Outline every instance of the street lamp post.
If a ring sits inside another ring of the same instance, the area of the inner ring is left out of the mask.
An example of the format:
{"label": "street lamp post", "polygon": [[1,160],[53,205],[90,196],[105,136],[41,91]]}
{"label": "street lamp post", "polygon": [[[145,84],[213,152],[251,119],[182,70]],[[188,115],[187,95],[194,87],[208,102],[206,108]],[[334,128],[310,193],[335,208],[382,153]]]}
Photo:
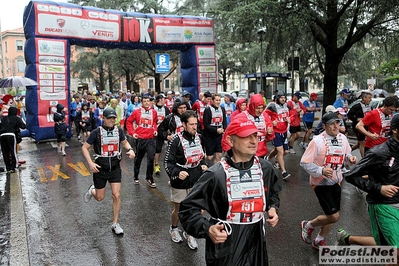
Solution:
{"label": "street lamp post", "polygon": [[260,42],[260,75],[261,91],[263,91],[264,90],[263,85],[263,61],[262,50],[263,37],[266,32],[266,28],[265,27],[260,29],[257,32],[258,37]]}
{"label": "street lamp post", "polygon": [[292,74],[291,83],[291,91],[293,97],[295,90],[295,70],[294,66],[295,58],[295,51],[299,51],[301,47],[302,46],[298,43],[296,43],[295,46],[290,46],[291,54],[291,76]]}

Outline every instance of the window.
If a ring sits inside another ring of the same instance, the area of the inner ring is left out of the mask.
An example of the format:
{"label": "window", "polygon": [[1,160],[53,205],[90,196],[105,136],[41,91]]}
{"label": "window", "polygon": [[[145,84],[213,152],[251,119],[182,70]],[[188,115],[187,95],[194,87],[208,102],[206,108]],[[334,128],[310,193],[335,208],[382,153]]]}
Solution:
{"label": "window", "polygon": [[148,79],[148,89],[154,89],[155,88],[154,83],[154,79]]}
{"label": "window", "polygon": [[164,90],[166,90],[170,89],[170,79],[168,78],[163,80]]}
{"label": "window", "polygon": [[24,60],[17,60],[17,64],[18,72],[24,72],[25,70],[25,64]]}
{"label": "window", "polygon": [[23,51],[23,41],[21,40],[16,40],[16,50],[19,51]]}

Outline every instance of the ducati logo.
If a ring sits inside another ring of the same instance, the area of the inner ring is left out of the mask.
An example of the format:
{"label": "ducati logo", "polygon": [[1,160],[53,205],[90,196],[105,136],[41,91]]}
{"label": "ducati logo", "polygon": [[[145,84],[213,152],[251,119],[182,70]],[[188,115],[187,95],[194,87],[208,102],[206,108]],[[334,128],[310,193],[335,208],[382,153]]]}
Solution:
{"label": "ducati logo", "polygon": [[63,28],[65,24],[66,21],[63,19],[59,18],[58,20],[57,18],[57,23],[59,26],[59,27]]}

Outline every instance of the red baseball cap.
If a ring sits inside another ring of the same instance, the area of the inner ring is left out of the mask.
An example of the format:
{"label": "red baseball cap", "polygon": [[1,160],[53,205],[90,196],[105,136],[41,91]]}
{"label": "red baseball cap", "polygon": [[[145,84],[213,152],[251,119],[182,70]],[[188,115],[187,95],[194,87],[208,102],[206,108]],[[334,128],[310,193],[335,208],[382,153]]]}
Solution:
{"label": "red baseball cap", "polygon": [[311,92],[310,97],[314,99],[312,100],[317,100],[317,95],[318,97],[317,93],[312,93]]}
{"label": "red baseball cap", "polygon": [[243,138],[247,137],[257,132],[258,130],[255,124],[245,116],[240,116],[242,117],[238,117],[232,121],[226,129],[225,135],[227,136],[236,135]]}
{"label": "red baseball cap", "polygon": [[222,147],[223,151],[227,151],[231,148],[229,144],[227,142],[226,137],[229,136],[236,135],[243,138],[247,137],[253,134],[258,132],[258,130],[254,123],[250,120],[248,119],[246,115],[239,114],[234,120],[231,121],[231,122],[228,127],[227,127],[222,139]]}

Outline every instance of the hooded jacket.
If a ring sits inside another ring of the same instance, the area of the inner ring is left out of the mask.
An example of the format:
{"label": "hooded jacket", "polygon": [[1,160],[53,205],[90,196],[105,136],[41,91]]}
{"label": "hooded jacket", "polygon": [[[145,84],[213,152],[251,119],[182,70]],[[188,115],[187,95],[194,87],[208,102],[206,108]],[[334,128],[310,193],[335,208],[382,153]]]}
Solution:
{"label": "hooded jacket", "polygon": [[274,127],[274,131],[277,133],[286,133],[288,129],[288,126],[287,117],[293,118],[291,116],[292,114],[290,110],[289,106],[287,106],[287,103],[281,104],[280,101],[280,97],[285,95],[279,92],[276,96],[275,102],[271,102],[267,107],[266,111],[269,115],[272,121],[277,121],[277,123]]}
{"label": "hooded jacket", "polygon": [[230,121],[232,121],[236,115],[240,114],[242,111],[241,112],[241,107],[243,103],[247,103],[247,100],[242,98],[241,98],[236,101],[236,109],[232,114],[230,118]]}
{"label": "hooded jacket", "polygon": [[57,111],[53,114],[53,118],[54,122],[55,122],[54,127],[55,134],[65,134],[67,130],[67,126],[65,120],[66,115],[64,111],[62,110],[65,108],[62,104],[58,103],[56,107]]}
{"label": "hooded jacket", "polygon": [[[370,149],[360,161],[348,172],[343,175],[346,181],[354,185],[367,193],[366,200],[369,204],[399,204],[399,191],[393,197],[389,198],[384,196],[380,193],[382,185],[392,185],[399,186],[399,142],[392,137],[390,137],[387,141]],[[368,179],[363,178],[361,177],[368,174]]]}
{"label": "hooded jacket", "polygon": [[271,134],[268,134],[267,131],[268,128],[273,128],[273,124],[271,118],[266,112],[262,112],[261,115],[263,118],[265,125],[263,126],[259,124],[260,120],[260,116],[256,116],[256,109],[260,106],[265,106],[263,96],[259,94],[253,94],[250,99],[250,103],[247,110],[240,113],[236,118],[242,117],[246,117],[252,121],[257,125],[258,129],[258,147],[256,155],[260,157],[264,156],[268,153],[268,149],[266,145],[266,142],[274,139],[275,136],[273,130]]}
{"label": "hooded jacket", "polygon": [[[185,231],[194,237],[206,239],[206,259],[207,265],[229,266],[232,265],[238,266],[251,265],[261,266],[266,265],[268,260],[264,232],[264,222],[261,220],[255,223],[237,224],[230,224],[232,229],[231,233],[225,242],[220,244],[215,245],[209,237],[208,233],[210,226],[216,224],[218,219],[225,220],[230,206],[229,205],[226,182],[226,175],[222,164],[219,162],[208,169],[195,184],[192,190],[186,198],[180,203],[179,215],[180,221]],[[282,186],[273,169],[270,162],[260,159],[260,163],[263,175],[266,204],[266,211],[272,207],[279,208],[279,198],[278,193],[282,190]],[[226,157],[226,162],[240,171],[248,171],[252,166],[254,162],[253,157],[249,162],[235,164],[231,158],[232,153],[230,150]],[[206,220],[202,214],[202,210],[206,210],[212,218]]]}
{"label": "hooded jacket", "polygon": [[7,116],[2,118],[1,121],[0,126],[1,124],[0,130],[0,134],[7,133],[13,133],[16,135],[17,143],[21,143],[22,139],[20,135],[20,129],[26,129],[26,125],[22,120],[21,118],[17,116],[17,112],[18,112],[17,108],[13,106],[11,106],[8,111],[8,115]]}
{"label": "hooded jacket", "polygon": [[[143,139],[152,139],[156,136],[154,136],[154,132],[157,131],[157,119],[158,121],[157,113],[155,110],[149,107],[147,109],[141,106],[133,111],[133,112],[128,118],[126,121],[126,128],[129,134],[132,136],[137,133],[138,138]],[[142,114],[143,111],[150,115],[152,118],[152,124],[147,127],[143,127],[141,122],[141,118]],[[135,124],[135,127],[133,127],[133,124]]]}
{"label": "hooded jacket", "polygon": [[190,107],[188,103],[183,97],[178,97],[175,101],[172,108],[172,113],[171,113],[165,117],[165,118],[158,127],[158,134],[161,135],[164,140],[167,140],[168,135],[172,135],[176,133],[176,124],[174,116],[176,116],[181,117],[178,113],[178,108],[183,105],[186,105],[188,111],[189,109],[190,111]]}

